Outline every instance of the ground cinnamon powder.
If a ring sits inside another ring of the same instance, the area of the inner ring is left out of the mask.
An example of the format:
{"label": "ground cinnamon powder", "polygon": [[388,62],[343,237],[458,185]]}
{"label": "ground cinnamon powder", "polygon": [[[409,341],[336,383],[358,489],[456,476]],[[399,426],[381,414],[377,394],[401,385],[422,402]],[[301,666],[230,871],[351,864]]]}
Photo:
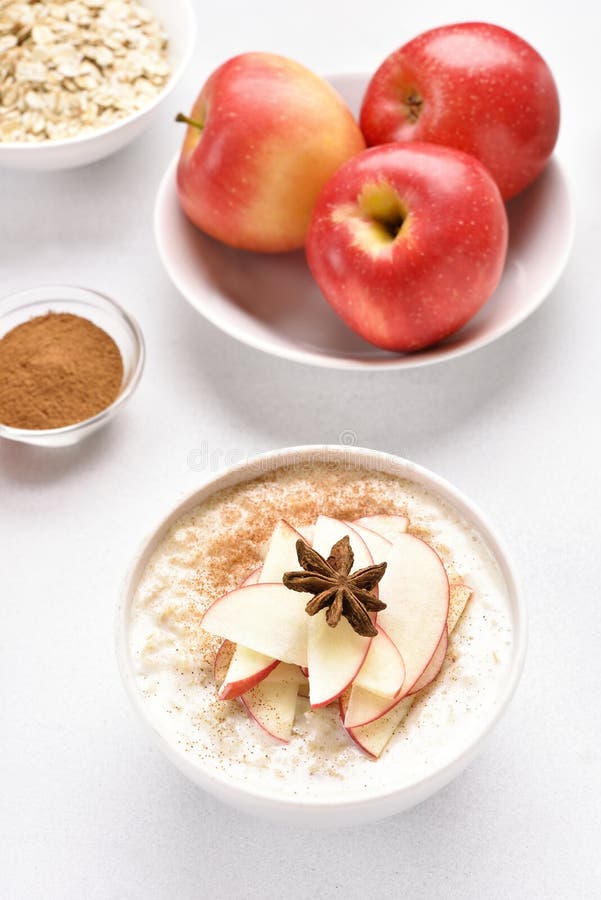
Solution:
{"label": "ground cinnamon powder", "polygon": [[49,313],[30,320],[14,328],[0,340],[0,422],[9,426],[28,429],[51,429],[80,422],[100,412],[114,401],[119,393],[123,377],[123,361],[117,345],[107,333],[83,317],[62,313]]}

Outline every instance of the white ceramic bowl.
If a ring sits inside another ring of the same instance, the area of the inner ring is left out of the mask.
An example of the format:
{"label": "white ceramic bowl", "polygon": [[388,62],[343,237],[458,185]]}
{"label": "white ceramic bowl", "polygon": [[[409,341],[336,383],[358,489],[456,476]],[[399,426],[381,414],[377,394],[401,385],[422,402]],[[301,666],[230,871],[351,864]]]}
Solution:
{"label": "white ceramic bowl", "polygon": [[109,422],[134,393],[143,372],[145,357],[145,347],[143,337],[138,324],[117,302],[98,292],[82,287],[62,285],[43,285],[8,296],[0,300],[0,338],[17,326],[35,317],[52,312],[83,316],[105,331],[115,342],[121,354],[123,365],[123,380],[119,394],[112,404],[91,418],[63,427],[45,430],[16,428],[0,423],[0,437],[14,441],[44,447],[59,447],[73,445],[90,435]]}
{"label": "white ceramic bowl", "polygon": [[[142,546],[127,577],[119,603],[117,619],[117,651],[120,670],[127,693],[137,713],[150,729],[161,751],[194,782],[220,799],[247,812],[287,823],[315,827],[336,827],[362,823],[404,811],[435,793],[462,771],[479,751],[485,738],[503,713],[517,685],[523,665],[526,643],[526,611],[517,585],[515,573],[499,537],[478,509],[460,492],[438,476],[408,461],[389,454],[354,447],[334,446],[306,446],[281,450],[263,455],[229,469],[203,486],[181,502],[163,518]],[[182,749],[166,740],[154,727],[138,690],[128,640],[130,608],[140,579],[150,558],[169,528],[183,515],[222,489],[248,481],[267,471],[291,465],[334,461],[410,479],[425,487],[448,503],[476,529],[498,563],[506,588],[513,630],[513,643],[505,682],[476,736],[467,742],[462,752],[441,768],[435,769],[425,778],[400,789],[388,781],[354,795],[351,791],[317,799],[288,795],[284,786],[278,791],[269,791],[252,783],[252,769],[243,785],[191,759]]]}
{"label": "white ceramic bowl", "polygon": [[145,6],[154,12],[167,34],[169,42],[169,59],[172,70],[171,78],[160,94],[141,110],[108,127],[70,139],[35,143],[13,142],[0,142],[0,167],[41,171],[73,168],[91,163],[110,155],[125,146],[141,133],[152,121],[179,81],[192,54],[195,40],[195,19],[190,0],[143,0]]}
{"label": "white ceramic bowl", "polygon": [[[437,346],[410,355],[392,354],[372,346],[353,333],[326,303],[308,270],[303,251],[270,256],[234,250],[209,238],[194,227],[179,209],[175,182],[177,159],[170,164],[159,188],[155,206],[155,236],[161,258],[171,280],[191,305],[216,326],[240,341],[268,353],[307,364],[342,369],[406,369],[441,362],[483,347],[517,326],[534,311],[551,292],[567,262],[573,236],[572,208],[566,177],[558,161],[553,159],[541,177],[508,207],[510,238],[504,276],[492,299],[457,333]],[[368,80],[367,75],[340,75],[329,79],[356,114]]]}

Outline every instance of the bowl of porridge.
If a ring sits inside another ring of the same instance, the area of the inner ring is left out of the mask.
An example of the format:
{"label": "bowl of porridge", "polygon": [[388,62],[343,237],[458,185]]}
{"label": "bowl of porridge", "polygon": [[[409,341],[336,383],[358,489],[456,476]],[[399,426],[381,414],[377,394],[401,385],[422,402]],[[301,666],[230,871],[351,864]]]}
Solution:
{"label": "bowl of porridge", "polygon": [[144,543],[128,575],[119,604],[117,624],[118,659],[125,688],[135,710],[168,758],[201,788],[244,811],[284,822],[315,827],[334,827],[365,822],[404,811],[435,793],[468,766],[506,707],[518,683],[525,654],[526,614],[513,567],[495,530],[464,495],[436,475],[402,458],[374,451],[340,446],[310,446],[276,451],[242,463],[213,478],[167,514]]}
{"label": "bowl of porridge", "polygon": [[0,9],[0,167],[36,170],[64,169],[92,163],[124,147],[149,125],[180,79],[194,49],[195,19],[189,0],[64,0],[58,4],[40,0],[6,0]]}

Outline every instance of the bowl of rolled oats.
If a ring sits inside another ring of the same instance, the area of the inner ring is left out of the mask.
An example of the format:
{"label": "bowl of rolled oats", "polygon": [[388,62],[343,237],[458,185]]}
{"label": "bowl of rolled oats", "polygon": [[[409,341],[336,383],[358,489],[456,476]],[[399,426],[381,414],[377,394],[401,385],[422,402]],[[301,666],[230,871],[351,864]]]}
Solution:
{"label": "bowl of rolled oats", "polygon": [[93,162],[122,148],[145,128],[177,83],[192,53],[195,31],[194,15],[189,0],[0,0],[0,166],[37,170],[69,168]]}

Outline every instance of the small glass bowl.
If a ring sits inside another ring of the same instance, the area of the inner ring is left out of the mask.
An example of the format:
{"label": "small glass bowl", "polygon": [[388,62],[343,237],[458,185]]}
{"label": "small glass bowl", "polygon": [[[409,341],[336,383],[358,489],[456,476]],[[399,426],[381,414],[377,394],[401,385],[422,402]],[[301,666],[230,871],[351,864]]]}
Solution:
{"label": "small glass bowl", "polygon": [[49,285],[22,291],[0,300],[0,338],[15,327],[32,318],[52,312],[67,313],[80,316],[89,320],[102,329],[114,340],[120,351],[123,362],[123,381],[119,394],[113,403],[92,417],[77,423],[58,428],[41,430],[16,428],[0,423],[0,437],[44,447],[53,447],[73,445],[106,424],[131,396],[139,382],[143,369],[145,357],[144,341],[139,326],[125,310],[113,300],[93,290],[74,286],[58,285]]}

